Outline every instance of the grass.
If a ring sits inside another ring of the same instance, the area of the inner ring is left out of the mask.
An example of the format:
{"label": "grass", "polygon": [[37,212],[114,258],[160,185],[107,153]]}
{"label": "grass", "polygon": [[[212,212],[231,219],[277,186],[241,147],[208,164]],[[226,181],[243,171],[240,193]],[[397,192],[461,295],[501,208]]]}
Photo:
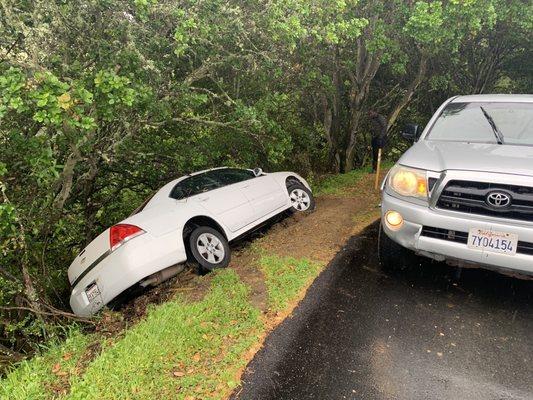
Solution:
{"label": "grass", "polygon": [[69,399],[139,399],[168,398],[183,399],[204,398],[221,399],[238,384],[235,377],[240,368],[244,367],[243,355],[257,339],[262,327],[259,311],[252,306],[248,298],[249,290],[232,269],[218,272],[213,279],[211,290],[201,302],[188,303],[180,297],[152,309],[145,320],[139,323],[127,332],[125,337],[95,360],[88,368],[82,379],[72,384]]}
{"label": "grass", "polygon": [[356,184],[367,172],[361,169],[357,169],[344,174],[330,175],[326,177],[321,181],[318,184],[315,190],[315,195],[339,195],[343,194],[346,190],[348,188],[355,186]]}
{"label": "grass", "polygon": [[61,391],[65,389],[65,381],[70,376],[75,374],[80,366],[80,359],[92,339],[91,335],[85,335],[76,330],[71,330],[64,342],[52,344],[38,356],[22,362],[4,379],[0,381],[0,399],[29,399],[36,400],[53,398],[61,394]]}
{"label": "grass", "polygon": [[268,302],[269,310],[275,312],[283,310],[296,298],[302,289],[307,286],[310,281],[316,277],[321,269],[321,265],[306,259],[295,259],[290,257],[284,258],[276,256],[263,256],[260,261],[261,269],[265,276],[268,294]]}
{"label": "grass", "polygon": [[[0,399],[139,399],[168,398],[184,400],[201,399],[225,399],[238,384],[238,373],[246,364],[246,354],[266,331],[266,325],[259,310],[252,305],[249,299],[249,287],[244,284],[232,269],[218,271],[212,279],[211,288],[203,300],[191,303],[179,296],[164,304],[152,307],[145,319],[126,331],[123,337],[110,344],[106,344],[100,354],[86,366],[80,368],[80,359],[90,343],[94,343],[95,335],[85,335],[77,331],[72,332],[64,343],[52,346],[43,355],[24,362],[0,382]],[[260,258],[260,268],[264,273],[267,287],[269,312],[284,311],[321,270],[320,264],[308,260],[265,255]]]}
{"label": "grass", "polygon": [[[331,195],[340,196],[344,194],[346,190],[354,187],[361,179],[364,175],[373,173],[371,166],[359,168],[343,174],[329,175],[320,180],[314,189],[315,195]],[[396,163],[389,161],[383,161],[381,165],[381,172],[382,170],[381,178],[385,177],[383,171],[388,171]]]}

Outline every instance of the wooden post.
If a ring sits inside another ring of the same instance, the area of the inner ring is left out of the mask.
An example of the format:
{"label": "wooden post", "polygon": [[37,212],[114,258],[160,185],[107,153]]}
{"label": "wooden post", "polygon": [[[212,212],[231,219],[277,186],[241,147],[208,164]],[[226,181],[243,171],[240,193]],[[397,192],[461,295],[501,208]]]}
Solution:
{"label": "wooden post", "polygon": [[379,148],[378,153],[377,166],[376,170],[375,185],[375,190],[378,190],[379,188],[380,170],[381,166],[382,148]]}

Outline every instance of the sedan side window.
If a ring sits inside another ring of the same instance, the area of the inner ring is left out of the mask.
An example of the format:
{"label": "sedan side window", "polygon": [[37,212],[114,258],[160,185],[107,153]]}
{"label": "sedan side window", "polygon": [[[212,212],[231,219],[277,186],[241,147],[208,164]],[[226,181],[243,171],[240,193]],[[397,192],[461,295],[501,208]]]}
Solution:
{"label": "sedan side window", "polygon": [[216,180],[204,173],[204,174],[197,175],[187,178],[176,185],[173,189],[170,196],[171,197],[178,200],[186,198],[213,190],[221,187],[221,184]]}
{"label": "sedan side window", "polygon": [[251,179],[255,178],[253,171],[243,169],[231,168],[222,169],[211,171],[213,173],[213,177],[219,181],[222,186],[225,186],[245,181]]}

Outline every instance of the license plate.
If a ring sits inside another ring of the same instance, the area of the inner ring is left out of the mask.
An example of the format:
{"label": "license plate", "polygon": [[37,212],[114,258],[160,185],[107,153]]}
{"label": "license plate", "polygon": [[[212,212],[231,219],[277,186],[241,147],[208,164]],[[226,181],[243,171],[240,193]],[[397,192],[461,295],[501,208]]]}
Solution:
{"label": "license plate", "polygon": [[89,302],[93,302],[96,299],[100,297],[100,292],[98,287],[96,283],[93,283],[92,285],[88,287],[85,291],[85,293]]}
{"label": "license plate", "polygon": [[518,242],[518,235],[509,233],[477,228],[473,228],[469,230],[468,247],[474,249],[478,249],[490,252],[508,254],[512,255],[516,254]]}

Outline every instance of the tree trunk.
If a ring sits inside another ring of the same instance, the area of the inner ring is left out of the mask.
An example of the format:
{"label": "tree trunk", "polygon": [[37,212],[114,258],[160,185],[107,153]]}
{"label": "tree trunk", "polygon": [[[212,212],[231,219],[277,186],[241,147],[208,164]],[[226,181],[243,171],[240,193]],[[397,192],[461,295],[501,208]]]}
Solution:
{"label": "tree trunk", "polygon": [[344,86],[342,78],[342,72],[340,62],[339,49],[335,47],[333,57],[334,59],[332,75],[332,79],[333,93],[330,99],[326,94],[322,94],[323,125],[324,127],[328,144],[328,161],[333,172],[338,173],[342,170],[340,150],[340,139],[342,128],[341,115]]}
{"label": "tree trunk", "polygon": [[323,114],[323,124],[326,138],[328,146],[328,164],[331,168],[332,172],[338,173],[340,168],[340,160],[337,143],[336,137],[336,133],[334,131],[333,126],[337,124],[337,121],[334,125],[333,118],[333,110],[329,107],[327,99],[325,95],[322,96]]}
{"label": "tree trunk", "polygon": [[406,89],[404,94],[400,100],[391,112],[388,117],[388,130],[395,123],[402,110],[408,105],[417,89],[422,82],[426,74],[427,70],[427,66],[428,58],[426,54],[422,54],[419,65],[417,73],[413,80],[410,84]]}
{"label": "tree trunk", "polygon": [[345,152],[345,171],[351,171],[355,165],[355,156],[357,145],[357,137],[362,116],[364,103],[367,98],[371,84],[381,64],[381,51],[372,52],[368,52],[363,37],[357,39],[357,56],[356,69],[355,73],[348,71],[352,86],[350,97],[350,125],[348,139]]}
{"label": "tree trunk", "polygon": [[29,261],[28,250],[26,240],[26,236],[24,227],[21,221],[18,221],[20,228],[20,238],[23,254],[20,263],[23,280],[24,294],[31,308],[35,311],[35,315],[37,319],[42,319],[42,309],[41,305],[39,301],[39,296],[29,272]]}
{"label": "tree trunk", "polygon": [[89,166],[88,172],[80,180],[80,184],[82,184],[82,196],[84,203],[84,216],[86,223],[85,228],[85,245],[87,245],[93,240],[93,232],[96,215],[100,207],[95,206],[93,197],[95,190],[95,184],[100,162],[100,156],[94,156],[88,160]]}
{"label": "tree trunk", "polygon": [[347,146],[345,156],[345,168],[347,172],[353,170],[355,166],[355,155],[358,142],[357,141],[357,135],[360,123],[362,111],[358,109],[354,109],[352,112],[352,117],[350,125],[350,139]]}

